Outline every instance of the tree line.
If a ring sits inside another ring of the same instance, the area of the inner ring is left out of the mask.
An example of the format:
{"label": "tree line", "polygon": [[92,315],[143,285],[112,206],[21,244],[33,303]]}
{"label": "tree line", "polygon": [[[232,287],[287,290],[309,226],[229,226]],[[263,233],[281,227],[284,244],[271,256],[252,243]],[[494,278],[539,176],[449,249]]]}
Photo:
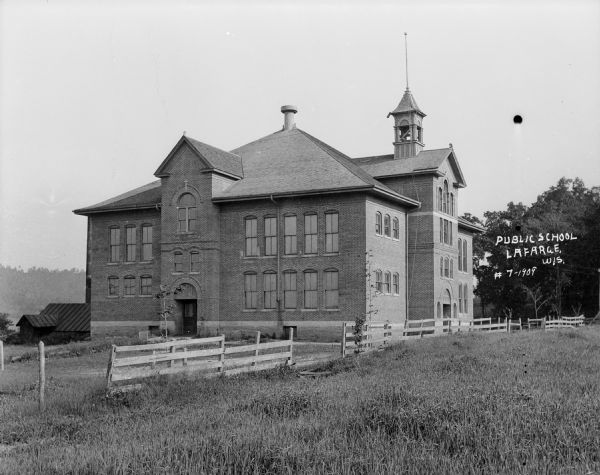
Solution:
{"label": "tree line", "polygon": [[556,185],[543,192],[531,206],[520,203],[508,202],[505,210],[484,212],[484,220],[469,214],[462,216],[467,220],[485,227],[487,231],[474,237],[473,250],[474,272],[477,282],[474,293],[480,299],[483,313],[488,316],[540,317],[544,316],[585,314],[588,318],[598,314],[598,304],[600,257],[600,187],[587,188],[580,178],[571,179],[561,178]]}
{"label": "tree line", "polygon": [[7,313],[14,322],[24,314],[37,314],[50,303],[81,303],[85,301],[85,271],[79,269],[53,270],[41,267],[35,267],[25,270],[0,264],[0,313]]}

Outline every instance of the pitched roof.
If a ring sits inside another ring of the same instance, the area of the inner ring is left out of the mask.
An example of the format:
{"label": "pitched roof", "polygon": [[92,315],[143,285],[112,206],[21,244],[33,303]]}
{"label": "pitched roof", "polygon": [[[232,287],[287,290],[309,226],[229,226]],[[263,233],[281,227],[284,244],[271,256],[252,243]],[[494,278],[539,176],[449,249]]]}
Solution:
{"label": "pitched roof", "polygon": [[89,332],[91,319],[90,305],[85,303],[51,303],[46,306],[39,316],[42,317],[55,318],[57,323],[54,331],[63,332],[71,331],[76,332]]}
{"label": "pitched roof", "polygon": [[242,157],[244,169],[244,178],[227,189],[214,196],[214,201],[222,201],[263,197],[271,195],[292,195],[319,192],[335,192],[362,189],[381,193],[402,201],[409,205],[418,203],[408,198],[402,196],[376,180],[357,165],[346,155],[298,128],[293,128],[288,130],[282,130],[238,148],[232,152]]}
{"label": "pitched roof", "polygon": [[403,97],[397,107],[392,112],[388,113],[388,117],[395,114],[400,113],[415,111],[424,117],[427,115],[423,112],[422,112],[416,102],[409,89],[407,88],[404,93]]}
{"label": "pitched roof", "polygon": [[75,214],[85,215],[100,212],[125,210],[154,208],[161,203],[161,181],[158,180],[134,189],[94,205],[74,210]]}
{"label": "pitched roof", "polygon": [[23,315],[19,320],[15,326],[20,326],[27,321],[32,327],[37,328],[51,328],[56,326],[57,322],[57,317],[52,315]]}
{"label": "pitched roof", "polygon": [[458,221],[458,228],[466,230],[472,232],[479,233],[483,233],[486,229],[483,227],[473,223],[459,216]]}
{"label": "pitched roof", "polygon": [[355,158],[352,161],[358,165],[375,178],[379,178],[392,176],[428,173],[433,173],[437,171],[444,160],[448,159],[457,179],[459,186],[466,186],[465,180],[452,148],[442,148],[444,149],[423,150],[415,157],[395,159],[393,154],[377,156]]}
{"label": "pitched roof", "polygon": [[236,154],[219,149],[186,136],[182,136],[178,142],[161,164],[155,172],[155,176],[166,176],[165,170],[168,163],[176,153],[183,143],[187,144],[198,157],[211,170],[217,171],[240,178],[243,176],[242,162],[240,157]]}

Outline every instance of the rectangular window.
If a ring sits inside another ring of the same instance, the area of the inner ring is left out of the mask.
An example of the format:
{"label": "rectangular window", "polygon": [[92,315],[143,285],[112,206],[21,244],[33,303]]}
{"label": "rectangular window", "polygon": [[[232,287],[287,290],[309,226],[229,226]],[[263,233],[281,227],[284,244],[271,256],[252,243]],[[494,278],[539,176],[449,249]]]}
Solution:
{"label": "rectangular window", "polygon": [[383,272],[379,270],[375,272],[375,288],[377,292],[383,292],[382,273]]}
{"label": "rectangular window", "polygon": [[125,277],[124,280],[124,295],[128,296],[132,296],[135,295],[135,277]]}
{"label": "rectangular window", "polygon": [[285,272],[284,275],[284,308],[289,309],[293,309],[297,308],[297,274],[294,272]]}
{"label": "rectangular window", "polygon": [[326,213],[326,253],[334,253],[339,252],[339,217],[338,213]]}
{"label": "rectangular window", "polygon": [[325,308],[338,308],[339,304],[339,296],[338,275],[338,271],[327,271],[324,273],[325,281],[324,285],[325,287]]}
{"label": "rectangular window", "polygon": [[152,225],[143,225],[142,228],[142,260],[147,261],[153,259],[152,252],[153,229]]}
{"label": "rectangular window", "polygon": [[142,276],[140,279],[140,294],[143,295],[151,295],[152,293],[152,277],[148,276]]}
{"label": "rectangular window", "polygon": [[443,222],[443,241],[444,243],[448,244],[448,221],[444,219]]}
{"label": "rectangular window", "polygon": [[244,277],[244,309],[257,309],[257,283],[256,274],[246,274]]}
{"label": "rectangular window", "polygon": [[258,256],[259,254],[258,244],[257,225],[257,218],[247,218],[245,221],[245,256]]}
{"label": "rectangular window", "polygon": [[118,296],[119,294],[119,281],[118,277],[109,277],[108,280],[108,295],[111,296]]}
{"label": "rectangular window", "polygon": [[441,218],[439,218],[439,237],[440,243],[442,243],[444,242],[443,233],[444,220]]}
{"label": "rectangular window", "polygon": [[317,214],[312,214],[310,215],[305,215],[304,228],[304,236],[305,254],[317,254],[317,239],[318,235],[317,226]]}
{"label": "rectangular window", "polygon": [[297,237],[296,216],[286,216],[284,219],[284,226],[285,248],[285,254],[297,254]]}
{"label": "rectangular window", "polygon": [[264,309],[273,309],[277,308],[277,304],[276,300],[277,294],[276,273],[265,273],[263,276],[264,304]]}
{"label": "rectangular window", "polygon": [[183,256],[182,252],[175,252],[174,257],[174,272],[183,272]]}
{"label": "rectangular window", "polygon": [[400,291],[399,282],[399,275],[398,273],[394,273],[393,276],[393,292],[395,295],[399,295]]}
{"label": "rectangular window", "polygon": [[317,309],[317,272],[304,272],[304,308],[309,309]]}
{"label": "rectangular window", "polygon": [[200,270],[200,261],[199,256],[200,256],[199,252],[193,251],[190,254],[190,272],[199,272]]}
{"label": "rectangular window", "polygon": [[393,238],[395,239],[399,239],[399,222],[398,218],[394,218],[393,221]]}
{"label": "rectangular window", "polygon": [[126,226],[126,261],[131,262],[135,261],[136,257],[136,228],[133,226]]}
{"label": "rectangular window", "polygon": [[196,209],[195,207],[191,207],[189,208],[188,209],[188,231],[194,231],[196,228]]}
{"label": "rectangular window", "polygon": [[120,259],[120,228],[110,228],[110,262],[118,262]]}
{"label": "rectangular window", "polygon": [[277,218],[273,217],[266,217],[264,220],[264,227],[265,239],[264,256],[272,256],[277,254]]}
{"label": "rectangular window", "polygon": [[181,232],[186,232],[187,230],[187,209],[185,208],[178,208],[178,231]]}

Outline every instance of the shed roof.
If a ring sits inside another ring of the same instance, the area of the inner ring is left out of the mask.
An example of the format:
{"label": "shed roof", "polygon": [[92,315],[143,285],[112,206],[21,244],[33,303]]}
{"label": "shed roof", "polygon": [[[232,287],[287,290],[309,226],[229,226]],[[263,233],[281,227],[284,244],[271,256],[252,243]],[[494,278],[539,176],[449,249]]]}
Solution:
{"label": "shed roof", "polygon": [[57,322],[55,331],[60,332],[89,332],[91,319],[90,305],[85,303],[51,303],[44,308],[40,314],[42,316],[55,317]]}
{"label": "shed roof", "polygon": [[57,317],[53,315],[32,315],[28,314],[22,316],[17,323],[16,326],[21,326],[26,322],[30,324],[33,328],[51,328],[56,326],[57,322]]}

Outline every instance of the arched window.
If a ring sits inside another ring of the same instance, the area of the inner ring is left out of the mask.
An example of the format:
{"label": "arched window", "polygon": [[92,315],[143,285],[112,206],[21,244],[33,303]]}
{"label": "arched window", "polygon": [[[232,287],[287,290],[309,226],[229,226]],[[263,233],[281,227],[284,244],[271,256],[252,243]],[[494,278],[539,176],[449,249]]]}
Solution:
{"label": "arched window", "polygon": [[393,238],[395,239],[399,239],[399,221],[397,217],[394,217],[393,219],[392,226],[392,230]]}
{"label": "arched window", "polygon": [[196,224],[196,198],[190,193],[185,193],[180,196],[177,204],[178,216],[178,232],[190,232],[195,230]]}
{"label": "arched window", "polygon": [[326,270],[324,273],[325,306],[327,308],[338,308],[339,304],[339,275],[337,270]]}
{"label": "arched window", "polygon": [[388,214],[386,214],[384,218],[384,234],[386,237],[390,237],[391,235],[391,226],[390,215]]}
{"label": "arched window", "polygon": [[200,255],[198,251],[194,250],[190,252],[190,272],[199,272],[200,270]]}
{"label": "arched window", "polygon": [[450,221],[446,221],[448,222],[449,238],[448,244],[451,245],[453,244],[453,223]]}
{"label": "arched window", "polygon": [[463,288],[463,292],[464,308],[464,312],[467,313],[468,313],[469,303],[468,304],[469,300],[468,295],[469,293],[467,284],[465,284]]}
{"label": "arched window", "polygon": [[444,275],[444,261],[443,257],[440,257],[440,276],[443,277]]}
{"label": "arched window", "polygon": [[381,270],[377,270],[375,273],[375,287],[376,291],[381,292],[383,291],[382,275],[382,271]]}
{"label": "arched window", "polygon": [[441,318],[442,316],[442,309],[441,304],[439,301],[437,304],[437,318]]}
{"label": "arched window", "polygon": [[438,187],[437,192],[437,208],[439,212],[443,211],[443,195],[442,188],[440,187]]}
{"label": "arched window", "polygon": [[309,309],[316,309],[318,305],[317,296],[317,272],[313,270],[309,270],[304,272],[304,308]]}
{"label": "arched window", "polygon": [[467,259],[467,241],[465,240],[463,240],[463,270],[464,272],[468,272]]}
{"label": "arched window", "polygon": [[448,203],[449,199],[448,192],[448,183],[445,179],[444,181],[443,188],[443,211],[444,213],[448,213]]}
{"label": "arched window", "polygon": [[451,278],[453,278],[453,259],[450,259],[449,276]]}
{"label": "arched window", "polygon": [[149,275],[142,275],[140,278],[140,295],[145,295],[147,296],[152,295],[152,277]]}
{"label": "arched window", "polygon": [[111,276],[109,277],[108,278],[108,295],[114,297],[119,295],[119,278],[115,276]]}
{"label": "arched window", "polygon": [[398,273],[394,273],[393,276],[393,291],[394,295],[399,295],[400,291],[399,280],[399,275]]}
{"label": "arched window", "polygon": [[455,302],[453,305],[453,317],[456,318],[457,316],[457,305]]}
{"label": "arched window", "polygon": [[325,215],[326,220],[325,241],[326,247],[325,251],[328,253],[335,253],[339,252],[339,213],[334,211],[328,211]]}
{"label": "arched window", "polygon": [[449,259],[447,256],[444,261],[444,275],[445,277],[449,277]]}
{"label": "arched window", "polygon": [[272,256],[277,254],[277,217],[264,217],[264,256]]}
{"label": "arched window", "polygon": [[183,272],[183,253],[180,251],[175,251],[174,254],[174,272]]}
{"label": "arched window", "polygon": [[134,296],[135,294],[135,282],[136,280],[134,276],[125,276],[124,279],[124,295],[127,296]]}
{"label": "arched window", "polygon": [[277,287],[276,278],[277,274],[273,271],[267,271],[263,273],[264,309],[275,309],[277,306]]}
{"label": "arched window", "polygon": [[458,270],[460,271],[464,270],[462,268],[462,240],[460,237],[458,240]]}
{"label": "arched window", "polygon": [[244,276],[244,309],[257,309],[257,277],[256,273],[245,273]]}
{"label": "arched window", "polygon": [[258,242],[257,223],[257,218],[253,217],[245,217],[245,256],[258,256],[259,254]]}
{"label": "arched window", "polygon": [[383,290],[385,294],[390,294],[391,292],[391,273],[389,272],[385,272],[384,279],[384,288]]}
{"label": "arched window", "polygon": [[297,275],[295,271],[285,271],[283,275],[284,277],[284,309],[297,309]]}
{"label": "arched window", "polygon": [[317,223],[317,214],[312,213],[304,215],[304,254],[317,254],[317,238],[318,234]]}
{"label": "arched window", "polygon": [[375,231],[376,235],[382,235],[382,215],[380,212],[376,212]]}
{"label": "arched window", "polygon": [[452,192],[450,195],[450,213],[453,217],[455,214],[455,204],[454,195]]}
{"label": "arched window", "polygon": [[459,312],[462,313],[463,313],[463,290],[462,283],[459,283]]}

